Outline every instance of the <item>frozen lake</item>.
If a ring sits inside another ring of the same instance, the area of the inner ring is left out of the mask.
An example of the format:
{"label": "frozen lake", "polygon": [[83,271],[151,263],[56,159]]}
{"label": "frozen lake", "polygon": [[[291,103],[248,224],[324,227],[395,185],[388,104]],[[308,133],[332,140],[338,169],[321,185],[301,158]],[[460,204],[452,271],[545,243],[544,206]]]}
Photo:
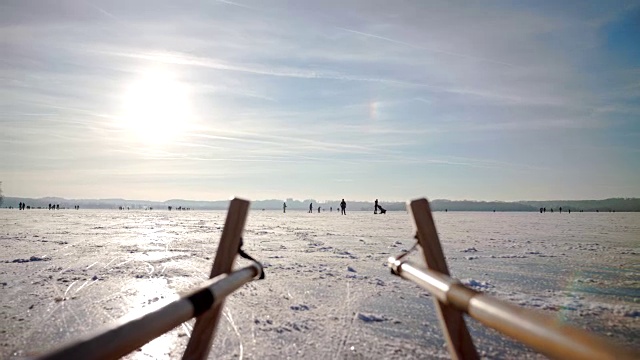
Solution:
{"label": "frozen lake", "polygon": [[[390,212],[385,215],[374,215],[370,212],[349,212],[346,217],[333,212],[308,214],[304,212],[251,211],[245,233],[245,251],[265,264],[266,279],[248,284],[228,298],[210,358],[307,358],[311,359],[344,358],[448,358],[430,295],[411,283],[392,275],[384,265],[387,258],[413,246],[411,218],[407,212]],[[150,306],[207,279],[226,215],[225,211],[195,212],[88,210],[1,210],[0,218],[0,359],[33,355],[108,323],[134,310]],[[549,314],[561,321],[591,330],[618,343],[637,347],[640,336],[640,213],[574,213],[570,214],[441,212],[434,215],[452,275],[494,295]],[[478,350],[487,358],[544,358],[525,348],[467,319]],[[132,358],[178,358],[186,346],[193,321],[177,328],[127,357]],[[419,254],[412,254],[413,261],[422,263]]]}

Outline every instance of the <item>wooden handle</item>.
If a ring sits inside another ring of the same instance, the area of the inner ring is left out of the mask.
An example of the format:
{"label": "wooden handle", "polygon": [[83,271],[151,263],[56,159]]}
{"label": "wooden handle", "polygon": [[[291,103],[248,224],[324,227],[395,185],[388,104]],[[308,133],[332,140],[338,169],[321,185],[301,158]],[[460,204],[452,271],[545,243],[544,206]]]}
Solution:
{"label": "wooden handle", "polygon": [[[409,205],[418,235],[418,240],[422,248],[426,264],[428,268],[439,272],[448,276],[449,273],[447,265],[438,236],[430,207],[428,201],[424,199],[413,200]],[[472,340],[463,317],[463,313],[450,306],[446,305],[434,298],[435,306],[437,310],[439,320],[445,336],[452,359],[480,359]]]}
{"label": "wooden handle", "polygon": [[[210,277],[214,277],[220,274],[230,272],[234,263],[239,247],[241,237],[243,232],[250,202],[242,199],[234,198],[230,203],[229,209],[212,269]],[[206,359],[210,350],[224,303],[222,302],[197,318],[190,340],[183,355],[183,359]]]}

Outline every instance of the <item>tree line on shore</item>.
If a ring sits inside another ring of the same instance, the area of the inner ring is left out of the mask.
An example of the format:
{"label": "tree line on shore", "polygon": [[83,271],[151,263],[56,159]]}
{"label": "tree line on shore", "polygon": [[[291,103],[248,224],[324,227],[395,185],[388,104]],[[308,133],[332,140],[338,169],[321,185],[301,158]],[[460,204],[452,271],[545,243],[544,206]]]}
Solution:
{"label": "tree line on shore", "polygon": [[[432,211],[510,211],[537,212],[540,208],[555,209],[561,207],[565,210],[590,212],[598,211],[603,212],[613,211],[620,212],[640,212],[640,198],[611,198],[602,200],[559,200],[537,201],[516,201],[512,202],[494,201],[450,200],[439,199],[431,201]],[[38,199],[14,197],[4,197],[3,207],[18,208],[19,203],[26,203],[32,208],[42,208],[47,209],[49,204],[54,203],[68,209],[78,206],[83,209],[116,209],[120,208],[139,209],[167,209],[170,205],[173,209],[208,210],[227,210],[229,200],[211,201],[199,201],[175,199],[162,202],[141,200],[109,199],[68,199],[48,197]],[[324,209],[339,208],[340,200],[326,201],[318,201],[314,199],[295,200],[290,198],[283,201],[287,203],[287,210],[308,210],[310,203],[320,206]],[[253,200],[251,204],[254,210],[282,210],[283,199]],[[349,211],[373,211],[374,201],[357,201],[346,199]],[[405,202],[380,200],[380,204],[388,211],[407,211]]]}

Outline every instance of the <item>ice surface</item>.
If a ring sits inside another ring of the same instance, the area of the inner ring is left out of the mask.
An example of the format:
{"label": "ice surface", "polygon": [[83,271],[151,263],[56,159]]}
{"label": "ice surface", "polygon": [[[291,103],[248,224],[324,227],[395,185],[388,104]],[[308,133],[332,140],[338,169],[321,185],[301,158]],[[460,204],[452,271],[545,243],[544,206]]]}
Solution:
{"label": "ice surface", "polygon": [[[410,217],[406,212],[388,212],[385,218],[366,212],[351,212],[345,217],[329,212],[320,213],[263,211],[250,214],[244,238],[244,251],[265,263],[266,280],[249,283],[227,299],[210,358],[394,359],[448,358],[430,295],[412,283],[391,275],[385,266],[387,258],[405,251],[414,243]],[[200,212],[63,210],[54,212],[43,210],[19,211],[1,209],[0,222],[0,359],[33,355],[107,324],[137,309],[151,309],[208,278],[226,212]],[[472,287],[609,337],[613,341],[631,347],[640,337],[640,213],[588,213],[556,214],[522,213],[447,213],[434,214],[451,273]],[[544,357],[469,320],[470,329],[481,355],[491,359],[535,359]],[[131,358],[180,358],[192,330],[191,320],[127,356]],[[411,261],[422,264],[420,252],[410,255]]]}

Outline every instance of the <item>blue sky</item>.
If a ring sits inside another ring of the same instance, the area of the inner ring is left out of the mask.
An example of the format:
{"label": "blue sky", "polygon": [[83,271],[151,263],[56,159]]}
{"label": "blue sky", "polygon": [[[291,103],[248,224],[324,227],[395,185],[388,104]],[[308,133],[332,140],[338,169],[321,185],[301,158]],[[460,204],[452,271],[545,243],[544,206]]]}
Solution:
{"label": "blue sky", "polygon": [[285,198],[405,200],[416,197],[495,200],[542,199],[575,199],[640,196],[640,1],[244,1],[86,1],[3,1],[0,5],[0,178],[6,195],[35,197],[168,199]]}

